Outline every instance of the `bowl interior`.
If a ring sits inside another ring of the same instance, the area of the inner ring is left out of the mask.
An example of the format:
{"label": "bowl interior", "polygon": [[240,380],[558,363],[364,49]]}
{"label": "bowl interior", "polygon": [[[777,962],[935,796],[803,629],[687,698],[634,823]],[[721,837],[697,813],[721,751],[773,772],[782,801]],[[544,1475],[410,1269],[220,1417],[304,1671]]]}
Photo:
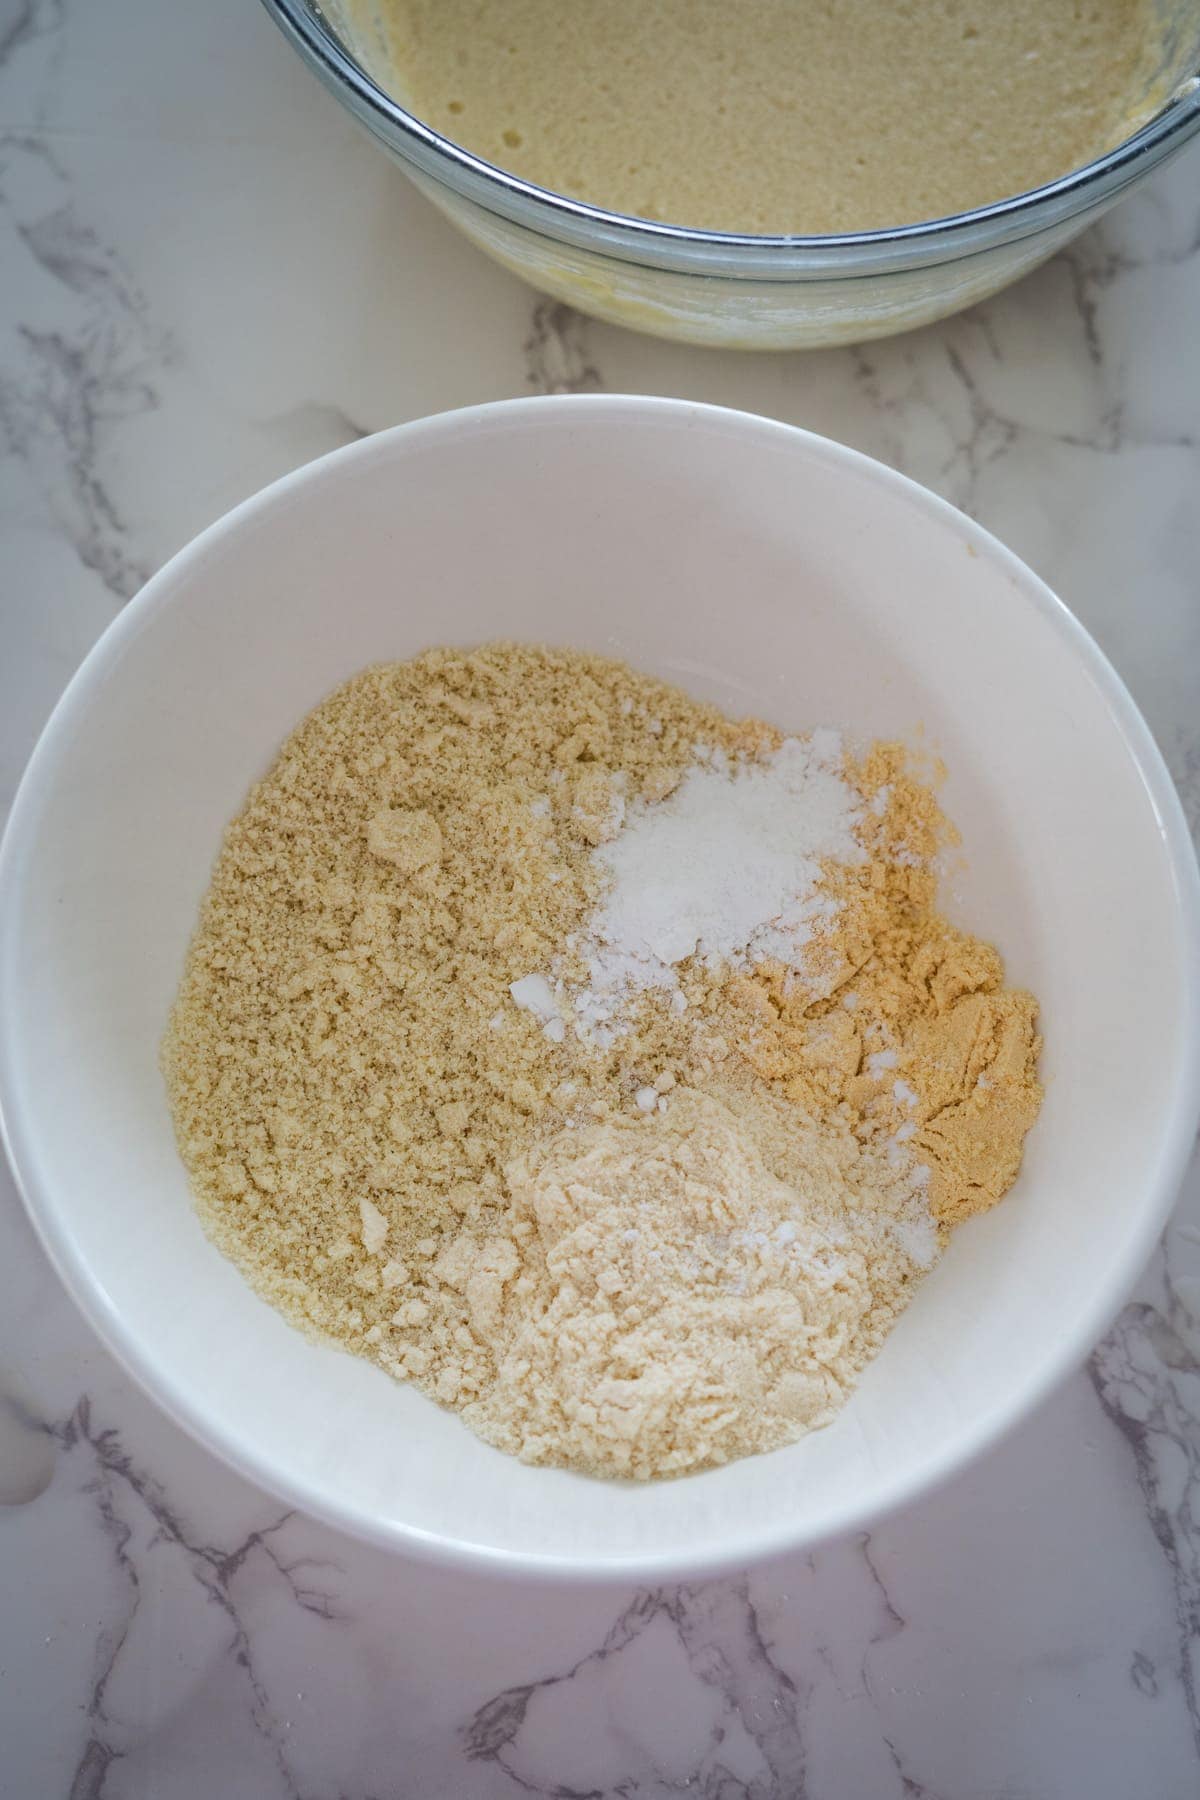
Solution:
{"label": "bowl interior", "polygon": [[[783,426],[680,403],[590,397],[484,407],[384,433],[287,478],[196,541],[127,609],[70,689],[31,765],[4,851],[0,900],[0,1077],[10,1149],[33,1215],[69,1284],[111,1344],[172,1413],[213,1447],[286,1498],[378,1540],[532,1569],[568,1564],[584,1573],[715,1566],[847,1528],[943,1475],[1032,1404],[1086,1349],[1134,1275],[1170,1199],[1190,1130],[1195,1046],[1194,879],[1169,783],[1130,701],[1082,632],[1030,573],[968,521],[875,464]],[[292,725],[337,682],[370,662],[499,636],[554,642],[621,656],[733,711],[756,711],[793,728],[826,721],[869,736],[925,736],[950,768],[944,800],[962,830],[966,863],[946,896],[951,913],[1000,944],[1013,981],[1031,986],[1044,1004],[1046,1103],[1017,1188],[997,1211],[963,1228],[836,1423],[787,1450],[670,1484],[626,1488],[520,1465],[479,1442],[453,1417],[366,1364],[300,1337],[251,1292],[200,1231],[173,1141],[156,1052],[221,830]]]}
{"label": "bowl interior", "polygon": [[[707,268],[706,247],[734,257],[744,275],[769,273],[776,252],[775,279],[784,268],[803,277],[805,259],[819,246],[852,263],[857,247],[890,244],[903,261],[925,261],[924,239],[937,240],[931,252],[940,262],[954,247],[967,254],[1004,239],[1008,214],[1018,237],[1030,226],[1016,219],[1034,209],[1044,223],[1085,210],[1155,164],[1172,143],[1180,145],[1200,127],[1200,103],[1196,88],[1200,50],[1200,18],[1193,0],[1155,0],[1157,60],[1147,69],[1147,92],[1129,96],[1130,121],[1141,120],[1127,138],[1043,186],[943,218],[831,235],[777,235],[703,230],[620,213],[537,186],[471,152],[412,112],[403,70],[395,64],[386,27],[375,0],[265,0],[286,33],[350,109],[385,143],[467,198],[576,244],[598,235],[607,250],[664,267],[674,266],[673,248],[683,268],[696,259]],[[996,227],[980,233],[971,227],[985,222]]]}

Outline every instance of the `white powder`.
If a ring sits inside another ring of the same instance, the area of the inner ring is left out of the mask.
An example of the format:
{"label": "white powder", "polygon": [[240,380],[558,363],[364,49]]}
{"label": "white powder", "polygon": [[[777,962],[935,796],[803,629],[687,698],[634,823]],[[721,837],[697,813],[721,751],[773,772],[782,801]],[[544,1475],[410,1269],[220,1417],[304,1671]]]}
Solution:
{"label": "white powder", "polygon": [[688,770],[667,800],[630,807],[620,833],[592,853],[609,880],[604,898],[594,913],[583,948],[589,984],[575,999],[582,1034],[609,1043],[621,1012],[640,991],[677,987],[676,965],[695,955],[712,965],[745,966],[770,960],[795,968],[816,920],[836,912],[836,903],[817,891],[823,860],[858,863],[864,855],[854,829],[859,820],[854,793],[840,774],[842,750],[837,734],[824,730],[807,739],[790,738],[762,761],[733,764],[717,753]]}
{"label": "white powder", "polygon": [[541,1023],[545,1034],[551,1041],[560,1042],[565,1038],[565,1026],[554,991],[544,975],[533,973],[510,984],[509,991],[518,1007],[530,1013]]}
{"label": "white powder", "polygon": [[911,1215],[895,1221],[891,1228],[896,1241],[902,1251],[922,1270],[930,1268],[936,1260],[939,1248],[936,1226],[928,1216]]}

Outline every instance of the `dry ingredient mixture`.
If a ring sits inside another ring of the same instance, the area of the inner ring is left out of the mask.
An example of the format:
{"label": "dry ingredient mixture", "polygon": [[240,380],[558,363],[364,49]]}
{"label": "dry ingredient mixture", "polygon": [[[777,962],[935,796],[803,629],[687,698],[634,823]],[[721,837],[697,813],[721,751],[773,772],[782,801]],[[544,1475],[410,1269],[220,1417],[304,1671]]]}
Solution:
{"label": "dry ingredient mixture", "polygon": [[570,7],[559,0],[341,0],[351,38],[389,86],[424,120],[487,160],[540,185],[611,210],[690,226],[739,232],[843,232],[913,223],[993,202],[1061,177],[1127,138],[1166,97],[1163,63],[1168,29],[1188,8],[1140,0],[736,0],[594,0]]}
{"label": "dry ingredient mixture", "polygon": [[955,1225],[1006,1193],[1040,1104],[1035,1000],[1006,986],[998,952],[952,927],[936,911],[936,859],[953,837],[927,783],[898,745],[853,752],[828,730],[791,738],[758,721],[736,722],[612,660],[502,644],[467,654],[442,649],[354,677],[304,720],[226,834],[163,1050],[178,1138],[205,1227],[263,1295],[298,1323],[414,1382],[498,1446],[530,1461],[637,1479],[680,1473],[778,1446],[831,1418]]}

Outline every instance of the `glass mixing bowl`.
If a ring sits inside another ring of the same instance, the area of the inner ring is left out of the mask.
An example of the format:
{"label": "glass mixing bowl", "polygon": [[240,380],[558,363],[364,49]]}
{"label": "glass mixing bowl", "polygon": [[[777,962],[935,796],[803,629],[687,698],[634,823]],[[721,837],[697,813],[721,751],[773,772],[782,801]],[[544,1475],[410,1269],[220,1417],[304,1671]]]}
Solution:
{"label": "glass mixing bowl", "polygon": [[975,303],[1040,263],[1101,215],[1120,195],[1183,147],[1200,127],[1200,6],[1193,0],[1164,7],[1162,91],[1168,98],[1146,125],[1112,151],[1050,184],[979,209],[919,224],[840,235],[810,236],[745,235],[692,229],[611,213],[533,185],[473,155],[414,116],[385,89],[386,52],[360,0],[263,0],[291,42],[342,103],[380,140],[427,196],[478,246],[533,285],[570,305],[609,321],[674,339],[730,347],[783,349],[848,343],[910,329]]}

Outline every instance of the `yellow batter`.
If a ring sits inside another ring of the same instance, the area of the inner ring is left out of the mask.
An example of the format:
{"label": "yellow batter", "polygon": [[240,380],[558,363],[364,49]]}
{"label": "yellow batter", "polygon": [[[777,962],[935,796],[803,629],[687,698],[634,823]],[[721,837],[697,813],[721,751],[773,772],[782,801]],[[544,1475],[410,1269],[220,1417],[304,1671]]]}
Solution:
{"label": "yellow batter", "polygon": [[397,92],[420,117],[481,156],[545,187],[613,210],[693,226],[752,232],[836,232],[915,222],[995,201],[1058,177],[1128,136],[1156,105],[1161,38],[1151,0],[572,0],[378,0]]}

